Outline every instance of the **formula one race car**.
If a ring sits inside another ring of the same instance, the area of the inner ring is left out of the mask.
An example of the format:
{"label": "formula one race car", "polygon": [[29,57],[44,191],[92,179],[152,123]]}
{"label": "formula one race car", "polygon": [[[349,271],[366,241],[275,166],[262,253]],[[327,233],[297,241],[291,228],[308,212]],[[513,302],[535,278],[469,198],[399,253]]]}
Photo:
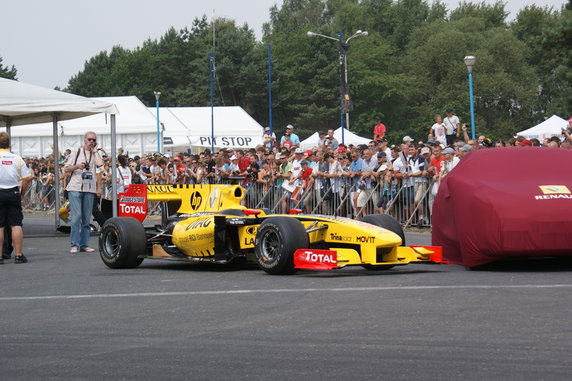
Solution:
{"label": "formula one race car", "polygon": [[[245,194],[244,189],[237,185],[131,185],[128,192],[119,195],[119,213],[121,217],[111,218],[103,225],[99,238],[99,251],[103,262],[111,268],[132,268],[137,266],[145,259],[164,259],[191,262],[208,262],[224,264],[239,260],[250,260],[256,262],[262,270],[270,274],[288,274],[300,269],[336,269],[351,265],[360,265],[371,270],[381,270],[413,262],[426,261],[441,262],[440,247],[404,247],[405,237],[400,225],[390,215],[369,215],[358,221],[341,217],[296,214],[276,215],[262,209],[247,209],[239,204]],[[162,201],[162,224],[152,227],[145,227],[142,223],[147,213],[147,201]]]}

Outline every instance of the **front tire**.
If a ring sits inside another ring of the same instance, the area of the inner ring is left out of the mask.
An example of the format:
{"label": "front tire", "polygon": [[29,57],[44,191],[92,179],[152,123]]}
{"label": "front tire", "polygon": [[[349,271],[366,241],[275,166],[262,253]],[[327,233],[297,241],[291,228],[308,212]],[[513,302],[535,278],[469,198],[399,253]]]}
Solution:
{"label": "front tire", "polygon": [[100,256],[104,263],[109,267],[115,269],[135,268],[144,260],[137,257],[146,253],[146,236],[144,227],[138,220],[128,217],[109,218],[104,224],[99,235],[99,246]]}
{"label": "front tire", "polygon": [[375,214],[365,216],[361,221],[377,226],[381,227],[390,231],[396,234],[401,238],[402,242],[401,247],[406,245],[405,235],[403,229],[397,220],[391,216],[387,214]]}
{"label": "front tire", "polygon": [[[391,231],[401,237],[402,243],[401,247],[405,245],[405,235],[403,229],[397,220],[391,216],[386,214],[377,214],[373,215],[367,215],[360,221],[369,223],[373,225],[378,226]],[[381,270],[386,270],[390,269],[394,267],[394,265],[377,265],[365,264],[361,266],[367,269],[376,271]]]}
{"label": "front tire", "polygon": [[293,254],[297,249],[308,248],[309,244],[308,236],[303,225],[297,219],[286,217],[271,217],[264,220],[261,224],[257,232],[255,240],[255,252],[258,265],[262,270],[271,275],[290,274],[295,272],[293,260]]}

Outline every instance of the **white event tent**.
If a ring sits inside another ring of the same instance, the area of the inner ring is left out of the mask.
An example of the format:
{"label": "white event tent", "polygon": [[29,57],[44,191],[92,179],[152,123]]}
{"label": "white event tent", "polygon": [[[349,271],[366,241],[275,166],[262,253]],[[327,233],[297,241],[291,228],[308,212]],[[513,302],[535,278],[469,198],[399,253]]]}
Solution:
{"label": "white event tent", "polygon": [[[348,145],[351,144],[356,145],[363,144],[367,144],[372,140],[370,139],[364,138],[344,128],[344,144]],[[319,136],[318,132],[316,132],[300,143],[300,147],[305,150],[311,149],[317,146],[319,140]],[[334,136],[341,145],[342,142],[342,128],[340,127],[334,131]]]}
{"label": "white event tent", "polygon": [[[211,107],[159,107],[159,118],[164,127],[164,148],[172,150],[179,148],[203,149],[211,147],[212,122],[214,118],[214,148],[253,148],[262,143],[263,127],[239,106],[216,106],[211,111]],[[156,108],[149,107],[149,111],[156,115]]]}
{"label": "white event tent", "polygon": [[[110,114],[111,136],[115,135],[115,116],[119,113],[117,108],[113,103],[81,97],[75,95],[27,84],[12,80],[0,78],[0,127],[5,127],[8,134],[12,136],[12,127],[16,131],[31,129],[33,131],[38,123],[52,122],[52,130],[53,146],[58,148],[58,138],[57,125],[59,120],[69,120],[93,114],[103,113]],[[55,171],[56,195],[55,209],[59,210],[59,172]],[[55,227],[59,226],[59,215],[55,213]],[[113,172],[113,193],[116,194],[115,181],[115,172]],[[116,199],[113,203],[113,212],[115,216],[117,209]],[[115,165],[114,157],[111,164]],[[112,149],[116,148],[113,142]]]}
{"label": "white event tent", "polygon": [[[149,152],[155,152],[157,148],[156,118],[136,96],[124,96],[122,97],[111,97],[91,98],[95,100],[114,104],[121,110],[121,114],[117,115],[117,132],[115,140],[117,147],[121,147],[131,156]],[[111,147],[110,118],[105,114],[97,114],[70,120],[58,121],[58,130],[60,153],[69,148],[73,150],[83,145],[83,136],[88,131],[93,131],[97,133],[100,146],[111,155],[113,151]],[[13,129],[12,138],[13,151],[24,156],[45,157],[53,152],[52,145],[53,127],[51,123],[41,123],[21,129]]]}
{"label": "white event tent", "polygon": [[559,116],[554,115],[541,123],[535,126],[523,131],[517,133],[518,136],[522,136],[527,139],[531,139],[535,138],[541,140],[554,136],[558,136],[560,139],[563,136],[562,129],[568,127],[568,122]]}

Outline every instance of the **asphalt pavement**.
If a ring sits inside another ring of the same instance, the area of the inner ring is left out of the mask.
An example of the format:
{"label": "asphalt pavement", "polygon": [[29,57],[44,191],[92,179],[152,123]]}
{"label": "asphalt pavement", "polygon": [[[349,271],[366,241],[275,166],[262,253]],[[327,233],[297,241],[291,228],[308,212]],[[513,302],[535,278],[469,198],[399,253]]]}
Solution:
{"label": "asphalt pavement", "polygon": [[[302,380],[485,380],[570,380],[572,373],[572,265],[563,262],[539,260],[499,266],[491,271],[468,271],[457,265],[414,264],[381,271],[350,268],[329,272],[302,271],[290,276],[270,276],[253,266],[227,267],[145,260],[139,268],[128,270],[107,269],[96,253],[69,254],[69,237],[53,234],[53,216],[25,216],[25,253],[31,262],[17,265],[11,260],[0,266],[0,308],[2,319],[0,330],[0,380],[36,380],[57,379],[80,380]],[[406,234],[410,243],[429,244],[428,234]],[[97,236],[90,243],[97,248]]]}

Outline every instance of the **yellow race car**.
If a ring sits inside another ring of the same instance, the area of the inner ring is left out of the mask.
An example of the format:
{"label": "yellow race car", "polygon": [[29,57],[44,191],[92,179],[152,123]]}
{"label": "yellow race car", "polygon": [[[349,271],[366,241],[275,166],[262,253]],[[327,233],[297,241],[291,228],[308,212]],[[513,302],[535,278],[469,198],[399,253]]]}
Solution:
{"label": "yellow race car", "polygon": [[[373,270],[381,270],[414,262],[441,262],[441,253],[439,247],[404,247],[404,233],[398,222],[388,215],[369,215],[358,221],[341,217],[299,214],[279,215],[260,209],[247,209],[239,203],[245,195],[244,189],[237,185],[178,185],[132,185],[127,193],[119,195],[119,217],[108,219],[100,230],[99,247],[101,259],[109,268],[132,268],[137,266],[145,259],[163,259],[190,262],[209,262],[223,264],[243,260],[253,261],[268,274],[290,274],[299,269],[317,269],[328,270],[357,265]],[[153,227],[145,227],[141,222],[147,215],[147,201],[162,201],[161,223]]]}

